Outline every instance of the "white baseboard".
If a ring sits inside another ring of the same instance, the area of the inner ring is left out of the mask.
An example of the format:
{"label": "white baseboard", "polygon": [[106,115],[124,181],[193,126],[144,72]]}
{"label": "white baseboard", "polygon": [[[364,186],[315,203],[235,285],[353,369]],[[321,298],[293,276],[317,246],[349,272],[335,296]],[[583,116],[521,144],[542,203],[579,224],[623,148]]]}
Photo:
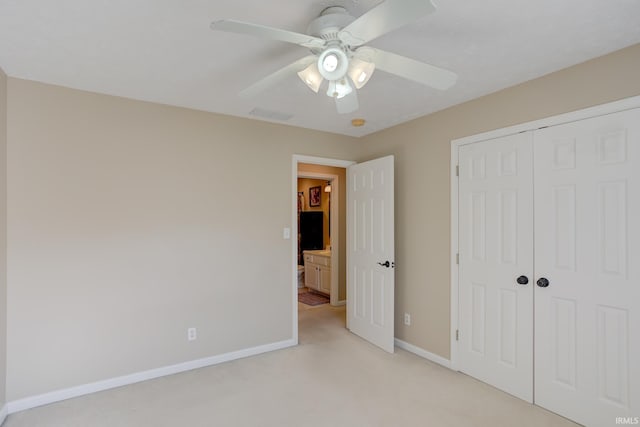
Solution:
{"label": "white baseboard", "polygon": [[143,381],[222,363],[289,347],[296,345],[294,338],[282,341],[195,360],[109,379],[87,384],[54,391],[9,402],[3,409],[8,414],[64,400]]}
{"label": "white baseboard", "polygon": [[6,404],[0,408],[0,426],[3,424],[8,414],[8,407]]}
{"label": "white baseboard", "polygon": [[421,348],[401,340],[395,337],[394,341],[396,346],[407,351],[450,369],[451,369],[451,361],[433,353],[427,351]]}
{"label": "white baseboard", "polygon": [[346,305],[347,302],[346,298],[345,300],[341,300],[337,301],[337,302],[335,305],[331,304],[334,306],[342,306]]}

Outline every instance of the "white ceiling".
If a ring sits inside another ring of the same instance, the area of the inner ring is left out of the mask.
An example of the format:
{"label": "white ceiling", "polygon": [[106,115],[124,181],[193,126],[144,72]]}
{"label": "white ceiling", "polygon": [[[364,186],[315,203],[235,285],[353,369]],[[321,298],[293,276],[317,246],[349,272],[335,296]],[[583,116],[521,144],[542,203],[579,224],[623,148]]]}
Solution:
{"label": "white ceiling", "polygon": [[[332,99],[323,94],[313,94],[295,75],[290,81],[249,100],[238,98],[237,93],[259,79],[307,54],[307,50],[299,46],[236,34],[210,31],[209,25],[212,20],[227,18],[303,32],[309,23],[328,5],[345,6],[356,18],[377,4],[380,0],[254,0],[238,1],[202,0],[0,0],[0,66],[11,76],[107,94],[244,117],[254,108],[293,115],[285,124],[355,136],[362,136],[640,42],[640,0],[489,0],[481,1],[439,0],[436,12],[400,29],[372,41],[370,45],[455,71],[460,77],[452,89],[442,92],[378,71],[359,93],[360,109],[353,114],[337,115]],[[351,127],[350,120],[355,117],[366,118],[367,124],[361,128]]]}

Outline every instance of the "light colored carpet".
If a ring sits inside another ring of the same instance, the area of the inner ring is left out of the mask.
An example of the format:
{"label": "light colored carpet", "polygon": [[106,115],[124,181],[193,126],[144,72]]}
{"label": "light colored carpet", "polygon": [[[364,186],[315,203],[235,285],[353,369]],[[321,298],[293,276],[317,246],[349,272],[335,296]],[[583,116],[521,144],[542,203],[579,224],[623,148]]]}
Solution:
{"label": "light colored carpet", "polygon": [[345,310],[327,305],[312,307],[299,304],[300,346],[94,394],[10,415],[3,427],[32,427],[227,426],[294,427],[319,426],[438,426],[490,427],[509,426],[576,426],[565,419],[522,401],[462,374],[454,372],[402,350],[390,355],[363,341],[345,329]]}

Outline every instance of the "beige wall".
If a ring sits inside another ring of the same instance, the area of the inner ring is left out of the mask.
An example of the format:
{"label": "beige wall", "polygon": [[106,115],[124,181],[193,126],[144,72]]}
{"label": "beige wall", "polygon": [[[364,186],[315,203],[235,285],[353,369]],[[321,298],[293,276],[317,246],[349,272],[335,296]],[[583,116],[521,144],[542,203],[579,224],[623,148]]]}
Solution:
{"label": "beige wall", "polygon": [[[337,175],[339,183],[338,194],[338,241],[339,257],[338,261],[339,265],[338,277],[339,283],[339,300],[346,300],[346,207],[346,168],[332,167],[319,165],[300,163],[298,166],[298,173],[321,173],[329,175]],[[332,193],[332,203],[335,199],[335,193]],[[306,200],[308,197],[308,191],[305,195]],[[332,247],[336,244],[334,240]],[[335,241],[335,234],[333,237]]]}
{"label": "beige wall", "polygon": [[6,273],[6,245],[7,241],[6,234],[6,179],[7,175],[6,171],[7,165],[6,158],[7,114],[7,77],[0,67],[0,411],[6,402],[5,386],[6,382],[6,312],[7,308],[6,299],[7,278]]}
{"label": "beige wall", "polygon": [[[352,138],[101,95],[8,78],[8,246],[9,282],[7,395],[9,400],[292,338],[291,267],[291,242],[282,238],[283,227],[291,226],[291,164],[293,154],[353,159],[358,141]],[[198,327],[198,341],[186,342],[186,327]]]}
{"label": "beige wall", "polygon": [[[396,337],[446,358],[450,356],[450,275],[449,271],[450,231],[450,142],[454,139],[604,103],[640,94],[640,44],[611,54],[407,123],[367,137],[362,146],[362,160],[390,154],[395,154],[396,188],[396,307]],[[411,312],[412,324],[408,327],[402,323],[403,312]]]}

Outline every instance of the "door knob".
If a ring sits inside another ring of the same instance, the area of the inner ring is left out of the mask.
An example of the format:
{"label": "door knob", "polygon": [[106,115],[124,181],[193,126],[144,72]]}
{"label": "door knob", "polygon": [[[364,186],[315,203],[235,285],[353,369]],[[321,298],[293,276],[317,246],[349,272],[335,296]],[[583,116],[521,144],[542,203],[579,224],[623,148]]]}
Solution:
{"label": "door knob", "polygon": [[382,262],[378,262],[378,264],[387,268],[391,267],[390,266],[390,262],[388,260],[383,263]]}
{"label": "door knob", "polygon": [[549,285],[549,280],[543,277],[539,279],[538,279],[536,283],[537,283],[537,286],[544,288],[548,287]]}
{"label": "door knob", "polygon": [[517,283],[521,285],[525,285],[529,283],[528,277],[522,275],[518,277],[516,281],[517,281]]}

